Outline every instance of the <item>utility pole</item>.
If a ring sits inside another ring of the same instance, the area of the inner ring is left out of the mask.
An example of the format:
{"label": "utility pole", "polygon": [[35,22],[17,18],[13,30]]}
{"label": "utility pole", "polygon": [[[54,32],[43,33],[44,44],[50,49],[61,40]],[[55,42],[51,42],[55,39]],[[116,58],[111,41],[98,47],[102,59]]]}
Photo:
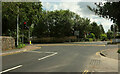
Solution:
{"label": "utility pole", "polygon": [[18,8],[17,20],[17,47],[19,44],[19,6],[17,6]]}

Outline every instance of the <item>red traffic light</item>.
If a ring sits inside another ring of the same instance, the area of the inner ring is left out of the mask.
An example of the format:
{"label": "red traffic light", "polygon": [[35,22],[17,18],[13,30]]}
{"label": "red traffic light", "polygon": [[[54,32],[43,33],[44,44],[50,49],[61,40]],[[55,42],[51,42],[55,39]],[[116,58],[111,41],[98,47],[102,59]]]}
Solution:
{"label": "red traffic light", "polygon": [[26,24],[26,22],[23,23]]}

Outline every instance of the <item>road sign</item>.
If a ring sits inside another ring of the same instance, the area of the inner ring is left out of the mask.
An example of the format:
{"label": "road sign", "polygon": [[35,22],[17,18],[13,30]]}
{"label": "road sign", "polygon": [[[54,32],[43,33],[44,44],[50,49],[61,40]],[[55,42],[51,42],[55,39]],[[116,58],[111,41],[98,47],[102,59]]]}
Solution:
{"label": "road sign", "polygon": [[74,35],[79,36],[79,31],[74,31]]}

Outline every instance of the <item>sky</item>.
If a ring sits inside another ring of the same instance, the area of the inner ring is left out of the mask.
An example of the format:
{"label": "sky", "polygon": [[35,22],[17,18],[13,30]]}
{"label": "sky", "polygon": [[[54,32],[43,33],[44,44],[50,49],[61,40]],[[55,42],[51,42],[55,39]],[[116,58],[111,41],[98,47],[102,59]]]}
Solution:
{"label": "sky", "polygon": [[98,25],[102,24],[105,31],[105,32],[109,31],[107,30],[111,28],[109,27],[114,23],[108,19],[103,18],[98,16],[99,15],[95,15],[95,13],[91,11],[87,8],[87,4],[88,5],[93,8],[96,7],[94,3],[96,2],[93,0],[90,2],[88,0],[84,1],[86,0],[82,1],[83,0],[79,1],[81,0],[69,0],[69,3],[68,1],[67,3],[68,0],[64,1],[66,0],[41,0],[43,7],[44,10],[52,11],[55,10],[61,10],[59,9],[65,10],[69,9],[69,10],[78,14],[82,17],[84,18],[88,18],[92,21],[90,22],[94,22],[95,21]]}

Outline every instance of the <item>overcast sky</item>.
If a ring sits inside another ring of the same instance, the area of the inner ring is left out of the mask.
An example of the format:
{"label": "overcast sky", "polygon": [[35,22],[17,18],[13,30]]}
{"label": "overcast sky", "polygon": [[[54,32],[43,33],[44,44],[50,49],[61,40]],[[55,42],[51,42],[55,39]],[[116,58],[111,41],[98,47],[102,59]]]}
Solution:
{"label": "overcast sky", "polygon": [[106,33],[112,24],[113,24],[112,21],[111,21],[107,19],[102,18],[97,15],[93,14],[95,13],[91,11],[87,8],[87,4],[88,5],[92,7],[96,7],[94,3],[95,2],[80,2],[78,1],[74,2],[70,1],[72,2],[66,2],[62,0],[59,0],[59,2],[54,2],[54,0],[51,1],[53,2],[51,2],[48,0],[44,0],[43,2],[42,0],[43,9],[46,10],[53,11],[54,10],[58,10],[62,9],[65,10],[69,9],[69,10],[78,14],[82,17],[87,18],[88,18],[93,22],[94,21],[98,23],[98,24],[102,24],[104,28],[104,29]]}

